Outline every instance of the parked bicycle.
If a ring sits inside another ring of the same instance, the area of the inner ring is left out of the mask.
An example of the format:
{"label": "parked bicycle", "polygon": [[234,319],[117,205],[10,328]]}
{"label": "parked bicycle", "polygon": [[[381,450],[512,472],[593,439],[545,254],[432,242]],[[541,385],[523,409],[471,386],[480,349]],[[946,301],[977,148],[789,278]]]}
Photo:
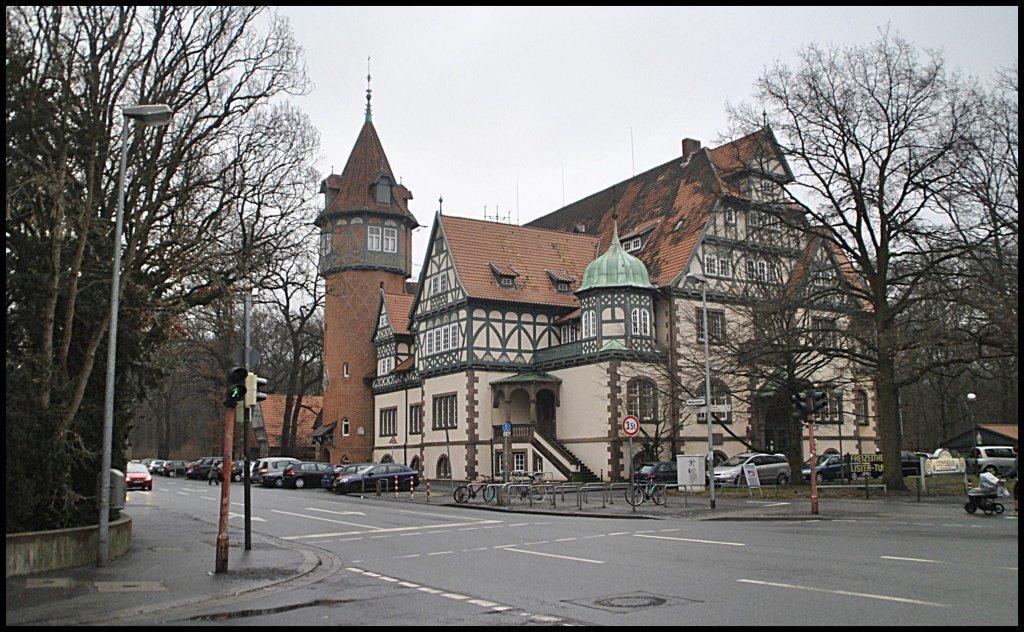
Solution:
{"label": "parked bicycle", "polygon": [[636,506],[641,504],[648,499],[652,500],[656,505],[661,505],[665,503],[666,485],[652,484],[647,484],[635,484],[631,487],[625,490],[625,497],[627,502],[632,506]]}
{"label": "parked bicycle", "polygon": [[496,491],[491,478],[487,477],[479,481],[470,481],[463,485],[456,487],[453,493],[454,500],[458,503],[464,504],[480,495],[485,503],[490,503],[496,498]]}
{"label": "parked bicycle", "polygon": [[545,478],[544,472],[530,472],[519,470],[510,472],[510,481],[506,488],[510,500],[520,500],[524,502],[541,503],[545,498],[547,488],[544,483]]}

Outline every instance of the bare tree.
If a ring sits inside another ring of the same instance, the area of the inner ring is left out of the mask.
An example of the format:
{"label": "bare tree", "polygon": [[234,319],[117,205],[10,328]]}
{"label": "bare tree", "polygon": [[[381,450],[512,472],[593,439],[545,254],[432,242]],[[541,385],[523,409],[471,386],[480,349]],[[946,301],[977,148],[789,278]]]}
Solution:
{"label": "bare tree", "polygon": [[975,120],[970,100],[958,80],[947,72],[940,56],[929,52],[922,61],[913,47],[901,38],[884,32],[876,43],[842,49],[809,46],[802,50],[800,64],[794,69],[780,63],[766,70],[755,84],[758,105],[729,109],[735,121],[748,126],[761,125],[767,117],[797,178],[786,187],[812,225],[837,248],[863,282],[848,284],[842,291],[869,307],[863,329],[851,325],[849,334],[858,335],[850,358],[869,368],[876,377],[876,397],[886,482],[894,488],[904,488],[900,465],[901,437],[898,418],[899,361],[909,349],[929,342],[900,335],[900,319],[915,302],[917,285],[962,253],[962,246],[930,239],[943,228],[940,199],[953,185],[952,173],[963,160],[961,149],[971,137]]}
{"label": "bare tree", "polygon": [[[145,389],[137,370],[149,354],[179,334],[179,316],[190,308],[217,300],[236,284],[258,285],[279,260],[291,258],[317,181],[310,165],[318,138],[304,115],[279,99],[309,88],[296,44],[285,21],[271,15],[262,32],[256,31],[264,7],[155,7],[7,7],[7,315],[8,391],[20,394],[7,404],[7,413],[46,446],[47,460],[67,485],[25,485],[25,496],[8,501],[8,529],[67,525],[89,517],[95,482],[70,476],[71,471],[97,471],[103,398],[101,345],[108,334],[112,219],[118,204],[118,149],[128,143],[120,317],[114,446],[120,452],[136,397]],[[138,103],[168,103],[175,114],[171,126],[145,131],[123,126],[121,107]],[[12,435],[7,454],[30,455]]]}

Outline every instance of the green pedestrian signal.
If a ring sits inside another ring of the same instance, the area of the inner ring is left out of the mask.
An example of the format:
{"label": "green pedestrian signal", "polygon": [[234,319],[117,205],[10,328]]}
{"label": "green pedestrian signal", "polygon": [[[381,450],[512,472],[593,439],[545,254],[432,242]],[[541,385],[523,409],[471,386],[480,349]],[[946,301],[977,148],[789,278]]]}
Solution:
{"label": "green pedestrian signal", "polygon": [[225,407],[232,408],[245,401],[246,391],[246,380],[249,373],[247,369],[243,367],[234,367],[228,371],[227,378],[227,388],[226,397],[224,403]]}

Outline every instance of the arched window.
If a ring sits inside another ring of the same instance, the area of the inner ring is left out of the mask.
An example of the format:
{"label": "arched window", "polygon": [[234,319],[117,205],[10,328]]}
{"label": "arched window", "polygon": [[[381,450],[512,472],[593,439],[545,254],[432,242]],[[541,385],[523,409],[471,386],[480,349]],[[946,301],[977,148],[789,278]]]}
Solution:
{"label": "arched window", "polygon": [[637,378],[630,381],[627,386],[627,413],[636,417],[642,422],[657,422],[657,391],[654,381],[646,378]]}
{"label": "arched window", "polygon": [[[717,423],[732,423],[733,419],[733,413],[731,409],[731,391],[723,382],[715,380],[711,384],[711,400],[710,404],[717,407],[728,406],[727,410],[720,410],[712,409],[712,413]],[[699,412],[697,416],[698,423],[706,423],[706,418],[704,412]],[[705,389],[704,383],[699,384],[701,385],[695,387],[693,392],[703,394]]]}
{"label": "arched window", "polygon": [[391,455],[390,454],[386,454],[381,457],[381,463],[392,463],[393,459]]}
{"label": "arched window", "polygon": [[410,468],[422,473],[421,462],[418,456],[412,458],[412,460],[409,464]]}
{"label": "arched window", "polygon": [[633,308],[631,315],[631,322],[632,326],[631,331],[633,336],[642,336],[646,337],[650,336],[650,315],[649,311],[643,308]]}
{"label": "arched window", "polygon": [[582,316],[583,339],[596,338],[596,314],[594,310],[586,310]]}
{"label": "arched window", "polygon": [[446,455],[441,455],[437,461],[436,470],[436,478],[441,479],[451,479],[451,469],[450,464]]}

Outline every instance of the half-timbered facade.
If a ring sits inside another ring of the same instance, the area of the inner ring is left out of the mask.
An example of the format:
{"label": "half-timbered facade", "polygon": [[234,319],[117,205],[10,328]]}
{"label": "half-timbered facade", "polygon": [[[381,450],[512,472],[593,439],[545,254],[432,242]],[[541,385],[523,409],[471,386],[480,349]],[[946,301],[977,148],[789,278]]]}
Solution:
{"label": "half-timbered facade", "polygon": [[[801,450],[799,428],[794,434],[789,396],[775,366],[759,373],[750,368],[763,317],[751,305],[771,305],[812,288],[852,282],[848,264],[819,240],[809,240],[796,210],[787,209],[779,185],[793,178],[768,129],[712,149],[684,139],[682,156],[522,226],[435,214],[414,295],[404,293],[404,284],[379,282],[366,323],[367,373],[357,374],[373,401],[369,417],[370,457],[378,461],[402,461],[434,477],[472,478],[513,469],[544,470],[557,479],[603,479],[625,477],[630,456],[619,422],[628,413],[641,419],[646,459],[663,459],[679,453],[706,454],[708,447],[706,411],[687,408],[682,402],[705,393],[705,376],[710,376],[714,455],[725,457],[753,447],[779,451]],[[815,337],[804,355],[800,380],[829,388],[830,400],[818,450],[873,451],[876,439],[870,377],[814,356],[814,350],[832,344],[855,306],[803,301],[789,318]],[[398,253],[333,255],[346,244],[404,244],[415,222],[374,205],[321,215],[329,259],[322,269],[350,274],[367,269],[404,278],[410,268]],[[393,193],[403,191],[387,170],[361,184],[375,201],[382,181]],[[352,226],[380,226],[372,234]],[[704,337],[710,349],[705,372]],[[384,235],[390,220],[397,234]]]}

